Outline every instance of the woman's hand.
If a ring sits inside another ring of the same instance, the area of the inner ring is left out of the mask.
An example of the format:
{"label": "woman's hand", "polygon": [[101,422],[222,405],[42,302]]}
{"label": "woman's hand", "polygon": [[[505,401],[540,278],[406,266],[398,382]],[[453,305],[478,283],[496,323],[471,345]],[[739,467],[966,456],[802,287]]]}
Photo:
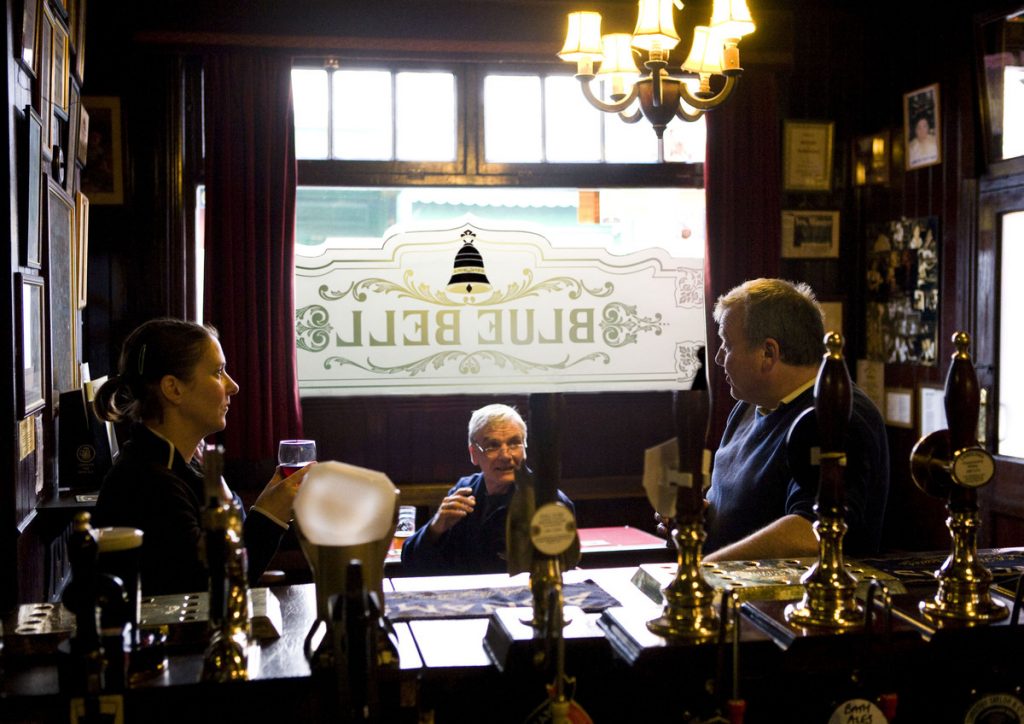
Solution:
{"label": "woman's hand", "polygon": [[293,518],[292,505],[296,494],[305,476],[316,463],[314,462],[304,466],[288,477],[283,476],[280,467],[276,468],[274,475],[256,500],[254,505],[280,521],[287,522]]}

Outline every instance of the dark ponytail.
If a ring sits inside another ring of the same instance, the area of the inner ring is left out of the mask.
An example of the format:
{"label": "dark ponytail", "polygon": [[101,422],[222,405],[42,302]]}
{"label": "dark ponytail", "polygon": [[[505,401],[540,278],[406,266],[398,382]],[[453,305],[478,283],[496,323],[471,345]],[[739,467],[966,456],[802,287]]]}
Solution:
{"label": "dark ponytail", "polygon": [[159,392],[160,381],[168,374],[185,381],[190,380],[195,366],[202,357],[206,340],[218,337],[215,328],[173,318],[158,318],[144,323],[135,329],[123,343],[117,374],[110,377],[97,393],[93,405],[95,413],[100,420],[119,422],[123,421],[140,422],[147,420],[161,421],[163,417],[162,399]]}

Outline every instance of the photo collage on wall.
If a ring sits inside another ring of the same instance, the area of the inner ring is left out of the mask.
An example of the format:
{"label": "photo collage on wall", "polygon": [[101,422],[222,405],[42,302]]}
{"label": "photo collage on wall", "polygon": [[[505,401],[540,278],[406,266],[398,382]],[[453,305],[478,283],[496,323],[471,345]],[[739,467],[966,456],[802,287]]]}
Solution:
{"label": "photo collage on wall", "polygon": [[917,219],[903,219],[869,226],[867,244],[867,313],[866,326],[867,358],[891,364],[936,365],[939,301],[939,222],[937,216]]}

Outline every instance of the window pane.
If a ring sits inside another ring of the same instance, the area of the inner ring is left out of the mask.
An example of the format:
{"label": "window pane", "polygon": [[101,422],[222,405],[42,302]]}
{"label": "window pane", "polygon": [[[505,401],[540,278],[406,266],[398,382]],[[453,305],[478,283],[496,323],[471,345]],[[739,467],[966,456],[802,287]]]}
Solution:
{"label": "window pane", "polygon": [[456,121],[455,77],[450,73],[423,73],[403,72],[396,75],[397,160],[450,161],[455,160]]}
{"label": "window pane", "polygon": [[393,125],[391,73],[386,71],[336,71],[333,75],[333,106],[334,116],[333,139],[334,144],[333,153],[334,158],[352,160],[389,160],[393,159],[392,136]]}
{"label": "window pane", "polygon": [[633,124],[627,124],[617,117],[608,116],[605,128],[605,157],[608,162],[631,163],[655,163],[658,159],[657,151],[658,147],[657,137],[650,123],[644,118]]}
{"label": "window pane", "polygon": [[1004,215],[1002,222],[1001,255],[999,362],[998,369],[1003,372],[999,377],[998,445],[997,450],[998,454],[1024,458],[1024,377],[1014,372],[1024,353],[1024,343],[1016,325],[1019,321],[1016,317],[1024,307],[1024,287],[1020,283],[1024,270],[1024,211]]}
{"label": "window pane", "polygon": [[485,157],[488,162],[540,162],[542,157],[541,96],[540,78],[536,76],[510,76],[490,75],[485,78],[484,91],[484,131]]}
{"label": "window pane", "polygon": [[551,162],[592,162],[601,160],[601,130],[602,112],[590,105],[585,98],[576,79],[569,76],[547,76],[545,80],[545,148],[547,160]]}
{"label": "window pane", "polygon": [[328,154],[328,88],[326,71],[318,69],[293,69],[291,74],[294,111],[296,155],[301,159],[326,159]]}

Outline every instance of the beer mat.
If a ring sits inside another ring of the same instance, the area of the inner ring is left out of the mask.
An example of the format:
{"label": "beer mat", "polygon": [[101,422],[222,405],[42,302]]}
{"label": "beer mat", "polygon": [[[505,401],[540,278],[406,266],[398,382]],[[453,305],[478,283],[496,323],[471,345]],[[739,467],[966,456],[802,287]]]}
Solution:
{"label": "beer mat", "polygon": [[[385,593],[386,614],[392,622],[426,619],[484,618],[499,608],[532,606],[532,594],[528,586],[441,591],[405,591]],[[563,606],[577,606],[585,612],[599,612],[621,603],[591,580],[578,583],[568,583],[563,585]]]}
{"label": "beer mat", "polygon": [[[877,568],[894,576],[906,584],[935,583],[935,574],[950,555],[950,551],[929,551],[897,556],[890,556],[868,559],[860,559],[861,563]],[[1008,584],[1012,587],[1024,571],[1024,548],[979,549],[977,559],[992,574],[994,583]]]}

